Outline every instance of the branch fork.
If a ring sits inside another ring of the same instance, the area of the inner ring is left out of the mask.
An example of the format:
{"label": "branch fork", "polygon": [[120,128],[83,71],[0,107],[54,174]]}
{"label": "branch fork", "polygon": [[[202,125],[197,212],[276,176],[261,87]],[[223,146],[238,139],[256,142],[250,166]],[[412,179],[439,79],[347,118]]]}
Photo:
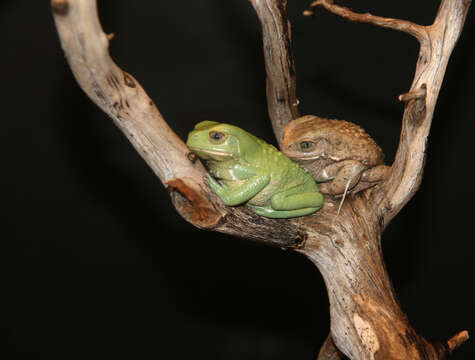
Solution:
{"label": "branch fork", "polygon": [[[120,69],[109,56],[108,47],[113,34],[106,35],[101,28],[95,0],[52,0],[51,5],[61,44],[76,80],[89,98],[111,117],[168,190],[176,210],[189,222],[200,228],[234,235],[303,253],[318,267],[326,283],[330,301],[331,331],[320,352],[318,360],[342,359],[345,354],[352,360],[441,359],[469,338],[466,330],[458,333],[442,346],[430,343],[416,333],[399,307],[384,265],[380,241],[383,230],[414,194],[421,181],[428,136],[438,95],[449,58],[462,29],[471,0],[442,0],[435,22],[429,26],[422,26],[408,21],[356,13],[329,0],[315,0],[303,14],[312,15],[315,8],[320,7],[350,21],[367,23],[408,33],[420,42],[420,51],[413,82],[408,92],[399,96],[399,100],[405,103],[399,146],[388,177],[384,182],[345,201],[337,219],[335,215],[339,200],[327,197],[322,209],[310,216],[291,219],[271,219],[260,217],[247,207],[226,207],[207,185],[205,168],[166,123],[156,106],[133,76]],[[282,140],[282,129],[289,122],[299,116],[294,62],[291,50],[290,27],[286,13],[287,0],[250,0],[262,26],[267,82],[268,113],[278,142]]]}

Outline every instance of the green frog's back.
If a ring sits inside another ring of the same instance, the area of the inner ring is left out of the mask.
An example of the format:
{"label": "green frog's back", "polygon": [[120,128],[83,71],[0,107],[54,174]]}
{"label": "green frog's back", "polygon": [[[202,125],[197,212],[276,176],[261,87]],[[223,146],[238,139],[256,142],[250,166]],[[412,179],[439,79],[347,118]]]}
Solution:
{"label": "green frog's back", "polygon": [[318,187],[313,177],[297,163],[288,158],[284,155],[274,146],[256,137],[255,138],[261,147],[260,154],[253,159],[253,165],[256,169],[256,172],[270,174],[270,182],[256,197],[248,202],[257,205],[261,205],[269,200],[276,193],[289,190],[294,188],[296,191],[311,192],[318,192]]}
{"label": "green frog's back", "polygon": [[308,215],[320,209],[323,203],[323,197],[319,192],[315,180],[302,168],[296,163],[286,157],[272,145],[235,126],[227,124],[205,121],[196,125],[193,131],[189,133],[187,144],[193,152],[203,160],[212,176],[208,177],[210,187],[223,201],[226,205],[234,206],[246,203],[259,215],[274,218],[287,218]]}

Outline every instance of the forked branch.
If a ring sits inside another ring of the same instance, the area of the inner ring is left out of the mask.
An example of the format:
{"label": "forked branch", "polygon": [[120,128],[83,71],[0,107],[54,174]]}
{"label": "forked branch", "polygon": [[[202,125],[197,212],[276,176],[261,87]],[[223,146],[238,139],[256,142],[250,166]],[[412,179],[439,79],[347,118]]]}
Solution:
{"label": "forked branch", "polygon": [[[389,177],[383,185],[369,190],[365,196],[357,196],[346,201],[338,218],[333,217],[338,202],[330,197],[326,198],[323,208],[314,215],[300,218],[274,220],[258,216],[246,207],[226,207],[210,189],[205,179],[205,169],[166,123],[156,107],[136,80],[118,67],[109,56],[108,48],[110,37],[103,32],[99,22],[95,0],[51,0],[52,8],[61,43],[71,68],[80,86],[95,103],[114,120],[170,192],[175,207],[182,216],[197,227],[214,230],[287,248],[296,248],[310,258],[319,268],[329,291],[332,337],[328,337],[319,359],[339,359],[343,353],[354,359],[367,359],[369,355],[376,359],[400,359],[403,352],[411,359],[441,359],[445,351],[450,352],[468,338],[466,332],[459,333],[440,349],[415,333],[397,304],[389,278],[386,273],[381,252],[380,237],[383,228],[414,194],[421,180],[426,142],[438,94],[450,54],[460,33],[470,4],[469,0],[443,0],[436,19],[433,25],[425,27],[405,21],[355,13],[325,0],[316,1],[312,7],[321,6],[350,20],[365,22],[407,32],[416,37],[421,45],[414,81],[408,93],[400,96],[400,100],[406,102],[399,146]],[[250,0],[262,24],[267,78],[268,110],[279,145],[283,127],[298,115],[295,87],[295,72],[290,46],[290,27],[285,12],[286,0]]]}
{"label": "forked branch", "polygon": [[391,220],[409,200],[417,190],[421,182],[425,160],[426,145],[438,96],[443,80],[449,59],[462,30],[471,2],[471,0],[442,0],[434,23],[426,28],[429,42],[420,41],[420,49],[413,82],[408,94],[400,97],[401,101],[406,101],[403,118],[400,140],[396,156],[391,170],[391,174],[385,185],[383,195],[385,199],[380,199],[380,212],[384,217],[385,225]]}
{"label": "forked branch", "polygon": [[129,74],[120,69],[113,61],[108,52],[109,38],[103,31],[98,18],[96,0],[52,0],[51,4],[56,25],[64,52],[77,81],[91,100],[110,116],[170,192],[174,204],[178,212],[188,221],[201,228],[210,229],[287,248],[299,247],[306,238],[296,225],[297,221],[280,221],[259,217],[246,207],[232,208],[225,206],[209,188],[205,179],[205,169],[183,142],[167,124],[155,105],[137,81]]}
{"label": "forked branch", "polygon": [[335,4],[329,0],[317,0],[310,5],[311,11],[306,11],[307,15],[311,14],[314,8],[322,7],[333,13],[351,21],[367,23],[408,33],[413,36],[419,41],[420,47],[418,59],[413,82],[408,93],[401,95],[398,100],[406,102],[404,112],[400,140],[396,156],[391,168],[390,175],[385,184],[382,191],[373,191],[373,199],[378,206],[384,227],[400,210],[414,194],[417,190],[421,182],[425,158],[426,145],[437,99],[449,58],[462,30],[471,0],[442,0],[434,23],[429,26],[422,26],[408,21],[357,13],[347,8]]}
{"label": "forked branch", "polygon": [[[350,21],[361,22],[405,32],[419,40],[420,50],[413,82],[408,92],[398,98],[405,103],[399,146],[389,176],[380,186],[367,190],[365,195],[349,200],[348,211],[338,224],[331,225],[335,233],[340,225],[346,234],[350,228],[352,232],[344,242],[344,233],[331,237],[334,243],[319,243],[313,247],[311,242],[303,251],[319,268],[325,280],[330,299],[331,331],[320,352],[318,360],[343,359],[343,353],[352,359],[444,359],[458,346],[468,339],[468,334],[465,330],[443,343],[431,343],[416,333],[412,328],[398,305],[382,260],[380,237],[386,225],[412,197],[421,182],[427,141],[438,95],[449,58],[462,29],[471,1],[463,0],[442,0],[436,19],[431,26],[422,26],[407,21],[357,13],[335,4],[330,0],[319,0],[312,3],[304,15],[311,15],[316,7],[322,7]],[[334,238],[340,242],[340,247]]]}

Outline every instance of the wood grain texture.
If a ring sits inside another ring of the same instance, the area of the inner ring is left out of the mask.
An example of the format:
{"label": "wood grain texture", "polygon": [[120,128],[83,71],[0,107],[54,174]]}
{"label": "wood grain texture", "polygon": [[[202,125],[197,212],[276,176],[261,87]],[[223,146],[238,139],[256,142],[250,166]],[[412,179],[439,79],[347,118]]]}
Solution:
{"label": "wood grain texture", "polygon": [[[320,6],[350,21],[367,23],[409,33],[419,41],[420,49],[413,82],[408,93],[401,95],[398,99],[406,102],[397,154],[391,167],[389,178],[375,188],[366,190],[364,194],[347,202],[340,220],[329,229],[327,243],[315,243],[313,250],[310,240],[302,251],[316,264],[325,279],[330,301],[331,323],[331,334],[336,346],[351,359],[442,359],[450,355],[457,346],[451,345],[451,341],[430,343],[415,332],[404,313],[401,311],[385,268],[381,251],[381,235],[388,223],[414,195],[421,182],[425,160],[426,146],[435,107],[450,56],[460,35],[471,1],[461,0],[442,0],[434,23],[429,26],[423,26],[403,20],[384,18],[367,14],[359,14],[326,0],[319,0],[312,3],[306,15],[312,14],[315,8]],[[458,345],[469,338],[466,332],[461,332],[453,338]]]}
{"label": "wood grain texture", "polygon": [[202,164],[193,157],[185,144],[166,123],[156,106],[133,76],[119,68],[110,57],[108,50],[109,38],[103,31],[98,17],[96,0],[52,0],[51,6],[62,47],[72,71],[78,83],[91,100],[110,116],[161,181],[168,189],[175,207],[184,219],[200,228],[209,229],[250,239],[285,248],[293,248],[302,246],[306,236],[296,225],[295,221],[281,221],[264,218],[255,214],[247,207],[230,208],[225,206],[207,185],[205,178],[206,172]]}
{"label": "wood grain texture", "polygon": [[[99,20],[95,0],[51,0],[52,10],[62,47],[76,80],[90,99],[112,118],[168,190],[174,205],[182,217],[199,228],[226,233],[286,249],[294,249],[306,255],[322,273],[329,294],[331,321],[331,332],[320,352],[319,360],[341,359],[346,356],[353,360],[442,359],[469,338],[467,332],[461,332],[444,343],[431,343],[416,333],[400,308],[384,265],[381,247],[381,236],[387,224],[411,198],[420,185],[425,158],[426,144],[437,99],[449,58],[461,31],[471,2],[467,0],[443,0],[434,23],[429,26],[422,26],[406,21],[356,13],[326,0],[318,0],[311,5],[311,9],[320,6],[351,21],[365,22],[406,32],[416,37],[420,44],[420,51],[412,87],[399,99],[406,102],[397,154],[386,181],[347,198],[338,214],[339,199],[326,196],[323,208],[313,215],[294,219],[270,219],[258,216],[247,207],[226,207],[208,187],[205,169],[165,121],[155,105],[134,77],[121,69],[113,62],[108,51],[110,37],[103,32]],[[285,12],[286,0],[250,0],[261,22],[266,69],[268,111],[279,145],[283,127],[298,116],[298,103],[296,95],[295,69],[290,46],[290,26]]]}
{"label": "wood grain texture", "polygon": [[266,89],[268,113],[279,146],[281,145],[283,129],[288,122],[299,117],[298,104],[298,100],[296,94],[296,76],[294,63],[291,46],[291,30],[290,23],[287,18],[286,10],[287,0],[250,0],[259,18],[262,27],[263,47],[267,79],[266,82]]}

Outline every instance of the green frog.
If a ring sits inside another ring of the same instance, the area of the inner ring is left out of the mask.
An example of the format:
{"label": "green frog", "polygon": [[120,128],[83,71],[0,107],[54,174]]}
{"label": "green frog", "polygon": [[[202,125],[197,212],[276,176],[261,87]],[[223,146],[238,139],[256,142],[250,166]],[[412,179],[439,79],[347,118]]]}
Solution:
{"label": "green frog", "polygon": [[236,126],[212,121],[202,121],[197,124],[188,136],[187,145],[204,163],[209,172],[208,177],[209,186],[226,205],[233,206],[244,204],[249,205],[256,214],[270,218],[289,218],[309,215],[319,210],[323,204],[323,196],[320,192],[314,178],[295,162],[286,157],[273,146]]}

